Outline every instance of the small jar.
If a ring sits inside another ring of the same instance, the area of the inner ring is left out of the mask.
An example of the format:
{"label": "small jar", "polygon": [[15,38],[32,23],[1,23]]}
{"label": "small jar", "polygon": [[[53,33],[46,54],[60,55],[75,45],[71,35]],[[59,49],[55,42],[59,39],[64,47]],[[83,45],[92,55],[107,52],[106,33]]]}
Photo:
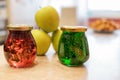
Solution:
{"label": "small jar", "polygon": [[36,55],[36,47],[35,42],[31,33],[31,29],[34,27],[27,25],[8,25],[7,28],[9,31],[9,33],[6,40],[4,44],[4,54],[7,61],[11,67],[21,68],[24,67],[28,67],[32,66],[33,63],[35,59]]}
{"label": "small jar", "polygon": [[65,27],[61,27],[62,32],[63,31],[59,42],[58,51],[58,57],[61,63],[67,66],[78,66],[82,64],[88,60],[89,56],[89,51],[88,42],[86,37],[85,32],[87,29],[86,27],[80,26],[72,26],[74,27],[70,26],[63,26]]}

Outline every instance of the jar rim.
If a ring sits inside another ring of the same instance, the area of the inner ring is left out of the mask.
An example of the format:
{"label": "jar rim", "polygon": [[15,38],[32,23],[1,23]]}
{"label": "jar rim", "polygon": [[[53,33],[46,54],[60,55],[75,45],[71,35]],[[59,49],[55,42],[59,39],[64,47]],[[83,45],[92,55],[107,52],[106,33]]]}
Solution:
{"label": "jar rim", "polygon": [[33,29],[33,26],[32,25],[20,24],[9,24],[8,26],[7,24],[7,29],[10,30],[21,30],[19,31],[29,30]]}
{"label": "jar rim", "polygon": [[61,29],[62,30],[73,32],[83,32],[87,31],[87,27],[85,26],[62,26]]}

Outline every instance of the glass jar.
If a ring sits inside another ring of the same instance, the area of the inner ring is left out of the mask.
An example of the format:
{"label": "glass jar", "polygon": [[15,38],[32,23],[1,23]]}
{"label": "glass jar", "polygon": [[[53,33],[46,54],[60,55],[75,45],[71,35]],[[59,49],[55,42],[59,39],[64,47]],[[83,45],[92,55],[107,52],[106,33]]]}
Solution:
{"label": "glass jar", "polygon": [[89,57],[89,51],[88,42],[86,37],[85,32],[87,29],[86,27],[80,26],[72,26],[74,27],[70,26],[63,26],[65,27],[61,27],[61,29],[63,32],[60,39],[59,43],[58,52],[58,57],[61,63],[68,66],[78,66],[83,63],[87,61]]}
{"label": "glass jar", "polygon": [[10,66],[18,68],[25,67],[33,66],[32,65],[35,59],[36,55],[36,47],[35,42],[31,33],[31,29],[33,28],[32,26],[24,25],[8,25],[7,28],[9,31],[8,37],[7,38],[4,44],[4,54],[6,59]]}

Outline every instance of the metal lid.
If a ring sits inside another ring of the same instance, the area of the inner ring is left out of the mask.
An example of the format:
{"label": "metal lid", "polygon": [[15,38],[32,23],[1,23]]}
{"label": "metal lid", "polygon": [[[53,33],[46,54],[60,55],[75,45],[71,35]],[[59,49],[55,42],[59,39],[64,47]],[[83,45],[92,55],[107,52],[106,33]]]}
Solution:
{"label": "metal lid", "polygon": [[87,27],[83,26],[64,26],[60,28],[62,29],[60,30],[63,30],[73,32],[83,32],[87,31]]}
{"label": "metal lid", "polygon": [[10,30],[15,30],[19,31],[17,30],[22,31],[29,30],[33,29],[33,26],[29,25],[21,24],[14,24],[16,25],[11,24],[7,26],[7,29]]}

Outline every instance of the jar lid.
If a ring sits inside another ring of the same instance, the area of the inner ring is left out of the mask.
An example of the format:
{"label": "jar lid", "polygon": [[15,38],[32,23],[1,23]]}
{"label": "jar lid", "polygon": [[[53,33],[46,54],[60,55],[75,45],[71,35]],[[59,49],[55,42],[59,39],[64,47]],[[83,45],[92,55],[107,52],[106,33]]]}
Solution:
{"label": "jar lid", "polygon": [[8,26],[7,24],[7,29],[10,30],[19,30],[20,31],[29,30],[33,29],[33,26],[29,25],[22,24],[18,24],[12,25],[14,24],[9,24]]}
{"label": "jar lid", "polygon": [[64,26],[60,28],[62,29],[60,30],[63,30],[73,32],[83,32],[87,31],[87,27],[83,26]]}

